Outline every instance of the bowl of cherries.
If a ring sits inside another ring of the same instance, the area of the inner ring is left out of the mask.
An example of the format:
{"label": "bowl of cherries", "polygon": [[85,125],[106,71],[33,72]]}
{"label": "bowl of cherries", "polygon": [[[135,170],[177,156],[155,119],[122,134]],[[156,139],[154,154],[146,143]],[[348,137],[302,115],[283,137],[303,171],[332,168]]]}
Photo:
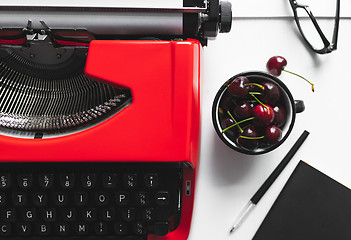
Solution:
{"label": "bowl of cherries", "polygon": [[216,95],[213,103],[212,112],[212,118],[215,129],[218,135],[224,143],[233,149],[243,153],[255,155],[269,152],[276,148],[284,142],[292,130],[295,121],[296,113],[304,111],[304,106],[303,101],[295,100],[289,90],[283,82],[275,76],[264,72],[245,72],[235,75],[223,84]]}

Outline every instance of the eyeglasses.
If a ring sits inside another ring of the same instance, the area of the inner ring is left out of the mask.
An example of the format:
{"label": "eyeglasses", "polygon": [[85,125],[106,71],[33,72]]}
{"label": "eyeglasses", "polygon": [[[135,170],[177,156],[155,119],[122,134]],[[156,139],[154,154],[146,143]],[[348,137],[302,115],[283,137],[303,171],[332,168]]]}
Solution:
{"label": "eyeglasses", "polygon": [[321,54],[331,53],[333,51],[337,49],[337,42],[339,26],[340,14],[340,0],[336,0],[336,10],[333,35],[331,42],[327,39],[321,28],[317,22],[316,18],[313,15],[309,7],[310,6],[300,4],[295,0],[289,0],[291,6],[293,10],[295,20],[298,28],[302,36],[307,43],[311,48],[314,52]]}

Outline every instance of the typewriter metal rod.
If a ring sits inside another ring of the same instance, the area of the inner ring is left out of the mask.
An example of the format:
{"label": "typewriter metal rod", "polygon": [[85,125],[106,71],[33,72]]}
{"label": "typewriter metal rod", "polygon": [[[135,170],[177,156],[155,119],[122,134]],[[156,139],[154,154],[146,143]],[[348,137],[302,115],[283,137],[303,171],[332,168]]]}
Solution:
{"label": "typewriter metal rod", "polygon": [[203,12],[203,13],[208,11],[207,7],[208,5],[206,0],[203,4],[203,7],[153,7],[143,6],[113,7],[76,7],[72,6],[68,7],[60,6],[0,6],[1,11],[7,10],[14,11],[12,10],[30,11],[34,11],[38,10],[45,11],[78,11],[82,12],[87,11],[113,12],[126,11],[131,11],[143,12],[141,11],[150,12],[174,12],[195,13],[199,13]]}
{"label": "typewriter metal rod", "polygon": [[14,29],[19,28],[25,28],[29,20],[32,22],[31,26],[33,30],[39,30],[44,29],[41,21],[43,21],[52,29],[85,29],[93,34],[100,35],[148,35],[152,34],[157,35],[183,35],[183,14],[178,12],[94,12],[68,11],[70,12],[50,11],[0,11],[0,27],[3,29],[10,28]]}
{"label": "typewriter metal rod", "polygon": [[[0,4],[0,30],[26,29],[28,21],[32,24],[31,28],[34,32],[39,33],[44,30],[42,21],[52,30],[71,30],[79,29],[84,30],[94,35],[105,36],[134,36],[157,37],[161,39],[186,38],[194,38],[199,40],[205,46],[208,38],[215,38],[220,31],[222,33],[230,31],[232,18],[231,7],[231,3],[226,1],[212,0],[205,1],[197,0],[183,0],[179,4],[173,5],[164,5],[157,7],[143,4],[140,6],[129,4],[118,6],[93,7],[89,6],[50,6],[8,5]],[[0,33],[0,39],[8,38],[10,37]],[[24,44],[20,41],[12,44]]]}

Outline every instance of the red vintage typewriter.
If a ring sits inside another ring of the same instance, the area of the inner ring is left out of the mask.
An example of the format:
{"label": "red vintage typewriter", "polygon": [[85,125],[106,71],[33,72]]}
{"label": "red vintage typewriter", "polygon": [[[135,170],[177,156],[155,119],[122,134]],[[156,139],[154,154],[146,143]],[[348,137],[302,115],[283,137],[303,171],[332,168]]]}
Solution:
{"label": "red vintage typewriter", "polygon": [[192,0],[161,1],[155,0],[153,3],[122,1],[105,6],[52,4],[42,5],[26,3],[0,4],[0,239],[138,239],[186,239],[189,233],[193,204],[199,145],[200,91],[200,68],[202,47],[219,32],[229,32],[231,24],[231,6],[228,2]]}

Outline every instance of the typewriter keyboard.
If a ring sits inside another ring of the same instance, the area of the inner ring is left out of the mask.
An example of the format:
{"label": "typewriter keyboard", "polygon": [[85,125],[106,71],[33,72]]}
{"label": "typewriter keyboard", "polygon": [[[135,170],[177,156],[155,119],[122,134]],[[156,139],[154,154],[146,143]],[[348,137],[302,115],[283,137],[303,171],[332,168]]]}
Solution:
{"label": "typewriter keyboard", "polygon": [[179,223],[181,206],[182,180],[182,168],[179,164],[167,163],[130,163],[108,162],[99,163],[95,162],[79,163],[23,162],[19,163],[0,163],[0,239],[117,239],[128,239],[132,240],[146,239],[148,234],[153,234],[162,236],[175,229]]}

